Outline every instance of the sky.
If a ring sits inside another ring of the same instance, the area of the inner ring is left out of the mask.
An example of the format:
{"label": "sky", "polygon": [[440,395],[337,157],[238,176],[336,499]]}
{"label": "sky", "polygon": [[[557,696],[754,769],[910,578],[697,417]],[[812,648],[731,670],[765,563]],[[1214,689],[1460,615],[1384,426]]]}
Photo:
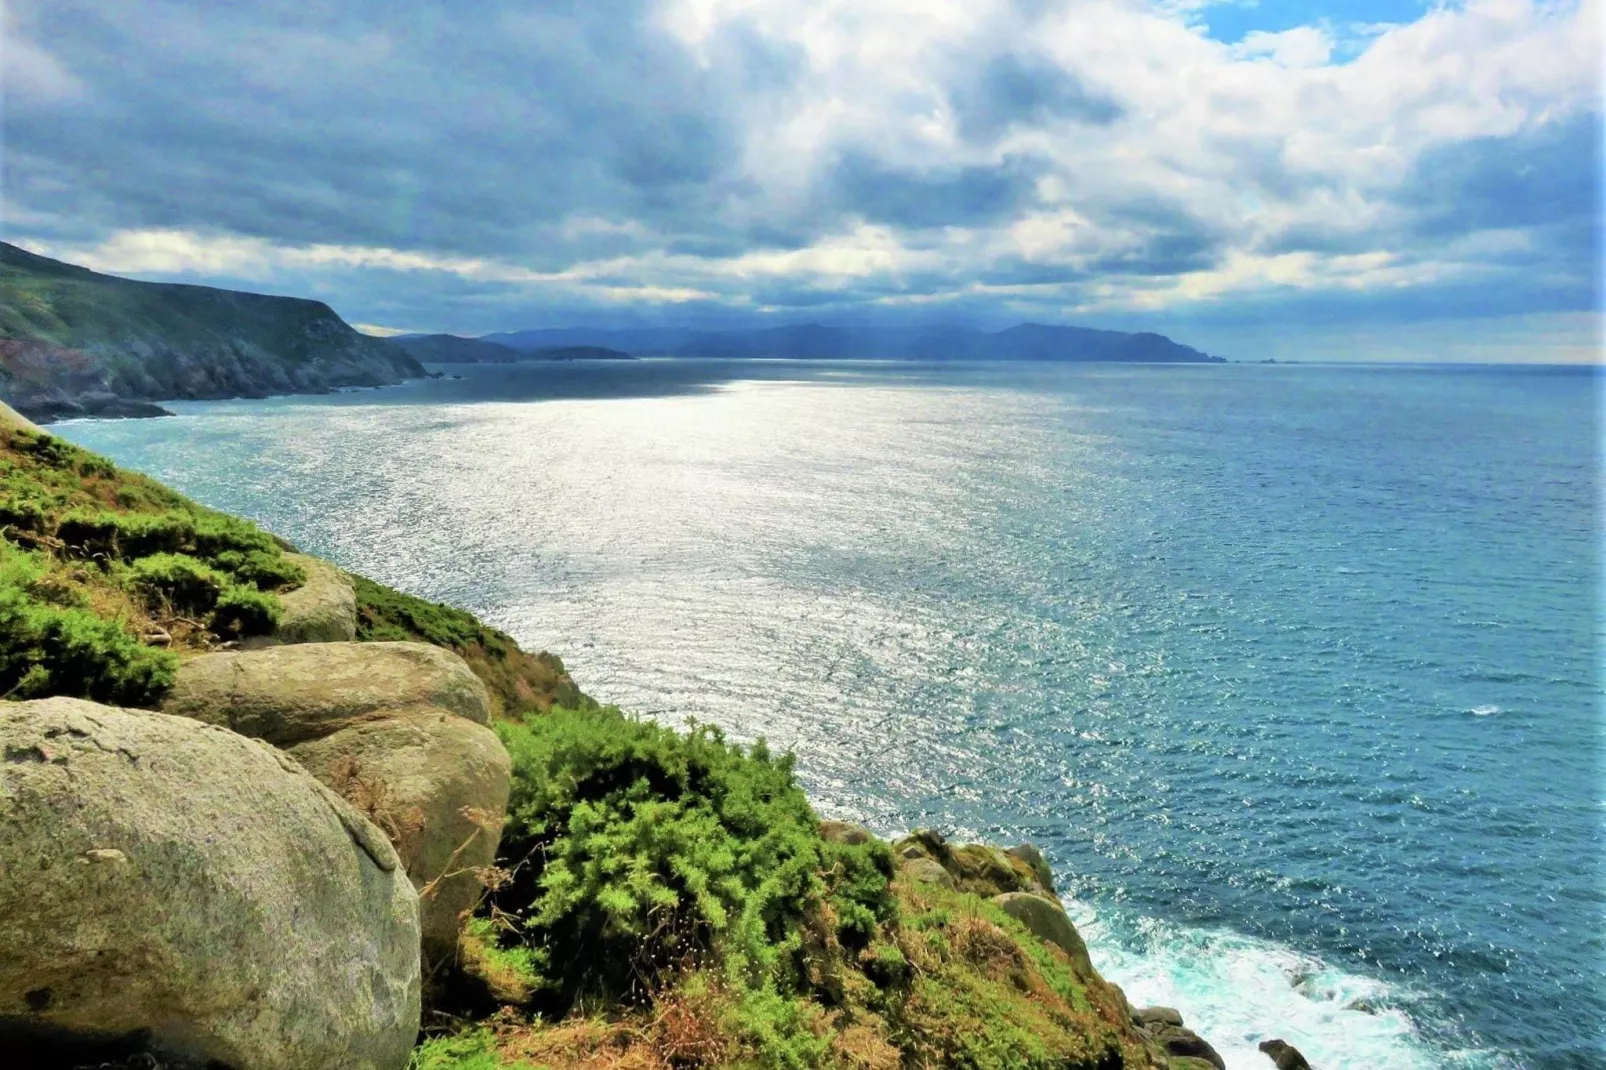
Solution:
{"label": "sky", "polygon": [[1230,359],[1599,360],[1601,334],[1602,0],[545,0],[456,2],[409,0],[0,0],[0,237],[44,254],[131,277],[318,297],[365,330],[473,333],[560,326],[968,323],[992,329],[1027,321],[1158,331]]}

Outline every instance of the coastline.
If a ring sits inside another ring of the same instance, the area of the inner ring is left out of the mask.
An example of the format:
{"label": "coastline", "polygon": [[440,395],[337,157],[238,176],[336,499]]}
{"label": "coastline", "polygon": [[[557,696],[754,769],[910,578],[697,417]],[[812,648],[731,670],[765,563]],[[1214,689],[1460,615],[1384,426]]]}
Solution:
{"label": "coastline", "polygon": [[[902,486],[889,486],[868,499],[838,478],[832,465],[814,468],[794,460],[786,466],[809,508],[793,517],[811,542],[829,536],[803,560],[811,573],[786,573],[792,584],[812,574],[852,581],[851,602],[820,589],[825,600],[800,602],[783,584],[763,580],[756,568],[795,541],[785,538],[771,551],[751,541],[729,545],[709,573],[682,574],[678,549],[702,529],[695,503],[664,500],[663,468],[654,468],[653,435],[629,427],[644,412],[694,415],[698,429],[691,441],[728,443],[711,472],[755,472],[741,439],[746,423],[728,423],[737,408],[763,417],[766,439],[797,447],[787,413],[801,404],[796,417],[819,416],[818,403],[831,405],[837,442],[851,446],[856,440],[847,433],[878,399],[933,415],[974,411],[976,388],[959,396],[947,391],[918,395],[884,393],[880,383],[922,382],[907,375],[885,380],[879,374],[853,395],[803,385],[767,386],[761,381],[732,393],[683,395],[657,401],[566,401],[550,406],[467,408],[451,403],[450,418],[416,405],[359,407],[320,432],[330,401],[260,407],[249,402],[198,406],[186,435],[212,444],[212,427],[230,443],[205,471],[185,462],[182,449],[157,447],[147,434],[102,438],[173,478],[190,479],[236,509],[260,510],[277,525],[300,523],[309,543],[359,568],[494,613],[499,624],[541,644],[572,650],[579,666],[610,695],[676,724],[689,711],[739,730],[743,739],[766,733],[777,745],[801,749],[804,768],[823,790],[810,792],[828,813],[862,816],[879,831],[909,827],[920,813],[944,813],[943,825],[959,836],[987,841],[1026,839],[1047,844],[1051,854],[1077,882],[1072,897],[1086,891],[1089,902],[1104,903],[1113,892],[1131,905],[1106,920],[1114,936],[1140,951],[1150,947],[1192,949],[1199,942],[1175,931],[1156,944],[1139,930],[1143,918],[1199,917],[1219,902],[1249,895],[1270,907],[1254,914],[1273,923],[1269,943],[1265,926],[1237,929],[1259,934],[1245,941],[1270,969],[1263,974],[1273,995],[1304,1001],[1278,965],[1316,956],[1347,971],[1343,945],[1326,941],[1320,924],[1341,909],[1364,924],[1366,916],[1345,893],[1319,884],[1284,888],[1268,881],[1300,866],[1285,846],[1270,858],[1262,851],[1252,867],[1238,853],[1211,866],[1178,867],[1186,858],[1155,853],[1158,846],[1201,851],[1200,862],[1215,863],[1209,845],[1197,846],[1187,827],[1170,827],[1160,839],[1133,816],[1180,815],[1188,803],[1178,789],[1196,785],[1193,806],[1232,783],[1258,806],[1229,815],[1211,834],[1231,844],[1243,830],[1277,828],[1267,808],[1306,789],[1330,796],[1336,770],[1311,769],[1312,789],[1302,788],[1299,737],[1285,734],[1248,768],[1234,760],[1259,738],[1243,720],[1246,699],[1216,703],[1211,693],[1183,694],[1183,708],[1203,711],[1180,720],[1156,717],[1179,699],[1133,689],[1177,678],[1173,672],[1157,678],[1129,653],[1125,672],[1114,674],[1102,660],[1070,662],[1105,678],[1106,695],[1083,698],[1082,683],[1050,664],[1029,671],[1079,709],[1110,709],[1110,719],[1082,720],[1080,734],[1059,739],[1055,722],[999,721],[997,705],[954,705],[1006,689],[1030,710],[1041,703],[1019,672],[997,673],[1013,662],[1011,648],[953,639],[927,611],[933,608],[921,589],[959,600],[955,608],[972,615],[989,612],[991,587],[1006,579],[1009,604],[1026,608],[1045,605],[1036,586],[1021,587],[1020,579],[1036,579],[1034,559],[1000,558],[985,545],[955,544],[956,524],[907,506],[894,509],[906,525],[923,525],[931,539],[878,550],[872,511],[857,517],[843,510],[862,503],[901,503],[906,495],[930,496],[922,465],[895,464]],[[1425,680],[1416,668],[1396,682],[1385,674],[1377,686],[1463,688],[1451,691],[1409,727],[1416,732],[1439,730],[1464,745],[1536,730],[1521,701],[1503,693],[1511,687],[1436,673]],[[1394,1001],[1420,1020],[1423,1041],[1439,1052],[1482,1046],[1455,1028],[1458,1014],[1484,1014],[1452,975],[1394,967],[1408,946],[1380,944],[1379,966],[1359,969],[1359,975],[1392,977]],[[362,496],[405,478],[414,508],[425,514],[452,502],[451,525],[463,535],[445,556],[435,540],[392,540],[381,554],[374,533],[390,524],[392,509],[371,501],[362,510],[379,509],[377,516],[353,516],[332,499],[295,490],[287,478],[311,487],[343,479]],[[996,745],[1008,744],[1010,724],[1041,733],[1053,754],[1103,756],[1120,763],[1071,772],[1075,779],[1039,798],[1035,771],[1041,759],[1026,751],[1004,775],[984,756],[969,758],[970,768],[949,773],[935,745],[944,742],[970,750],[959,730],[989,740],[994,722],[1006,726]],[[1367,572],[1342,571],[1363,564],[1354,551],[1344,555],[1315,553],[1296,571],[1306,598],[1299,615],[1321,618],[1328,607],[1367,601],[1374,586],[1389,587],[1393,573],[1373,567]],[[1351,812],[1361,824],[1343,844],[1364,843],[1369,827],[1425,831],[1448,819],[1438,793],[1419,787],[1427,806],[1402,799]],[[481,466],[480,446],[499,442],[496,460],[504,479],[528,487],[530,510],[457,488]],[[1223,619],[1224,605],[1197,582],[1179,589],[1206,592],[1182,604],[1155,601],[1156,608],[1186,614],[1167,628],[1166,649],[1186,653],[1174,645],[1201,627]],[[1105,571],[1090,572],[1077,582],[1096,591],[1144,577],[1157,581],[1157,591],[1179,586],[1152,564],[1135,571],[1126,552],[1116,552]],[[1511,381],[1484,370],[1469,378],[1447,372],[1435,377],[1408,376],[1441,398],[1471,391],[1476,398]],[[1314,740],[1341,738],[1349,725],[1373,738],[1366,721],[1331,706],[1321,687],[1307,733]],[[1063,381],[1081,397],[1091,384],[1170,382],[1171,378],[1137,371],[1112,379],[1110,369],[1093,369],[1090,375],[1072,373],[1047,379],[1003,375],[1006,384]],[[341,451],[358,442],[386,442],[385,471],[342,477]],[[1141,775],[1151,767],[1163,770],[1172,790],[1144,805],[1127,800],[1121,766]],[[1282,694],[1295,704],[1264,712],[1269,726],[1301,724],[1297,697],[1275,690],[1279,678],[1250,676],[1235,683],[1249,701],[1257,689]],[[222,482],[237,466],[233,450],[266,458],[261,492],[246,496]],[[1345,383],[1362,392],[1379,379],[1367,370],[1317,370],[1312,390],[1344,397]],[[636,516],[637,489],[661,521],[644,527],[611,521],[585,505],[597,495],[626,518]],[[553,438],[555,430],[579,419],[611,444],[605,453]],[[1239,613],[1224,618],[1233,623],[1230,647],[1212,641],[1204,653],[1242,658],[1253,635]],[[718,513],[727,519],[744,517],[743,501],[763,502],[716,478]],[[925,680],[947,663],[978,674],[921,695]],[[419,469],[425,458],[442,455],[454,457],[454,485],[441,484]],[[1040,402],[1022,409],[1018,393],[999,395],[1020,418],[1008,426],[1035,427],[1046,410]],[[1365,673],[1388,667],[1387,654],[1362,647],[1350,672]],[[681,590],[688,602],[677,611],[673,601],[656,610],[654,577]],[[462,402],[469,382],[425,386],[419,394]],[[1117,792],[1105,805],[1074,790],[1092,776]],[[1033,453],[1041,436],[1018,435],[1022,472],[1038,471]],[[1254,588],[1232,589],[1246,611],[1265,603],[1255,616],[1276,612],[1277,601],[1254,600]],[[882,566],[912,556],[928,563],[918,576],[904,578]],[[1038,495],[1051,507],[1062,492],[1057,482],[1043,489],[1036,479],[1014,492]],[[1272,391],[1286,375],[1250,371],[1247,388],[1233,374],[1233,393],[1251,388],[1258,377]],[[1279,562],[1248,540],[1234,538],[1249,564]],[[1104,510],[1101,531],[1125,522],[1106,496],[1095,498]],[[1493,702],[1507,712],[1473,723],[1464,710]],[[555,554],[564,545],[583,550],[595,543],[596,563]],[[855,552],[852,572],[842,569],[843,558],[821,556],[835,545]],[[1340,1047],[1349,1039],[1343,1014],[1335,1014],[1330,1035]],[[892,708],[905,705],[922,714],[918,721],[887,720]],[[1300,673],[1328,677],[1322,660],[1300,659]],[[1177,916],[1152,905],[1167,902],[1167,887],[1179,888]],[[1133,520],[1139,538],[1155,526],[1140,512]],[[947,436],[931,440],[944,457],[956,448]],[[1050,826],[1082,830],[1067,838],[1046,835]],[[990,521],[982,528],[1014,540],[1013,525],[998,529]],[[575,527],[584,516],[587,528],[602,523],[594,540]],[[1264,664],[1267,638],[1247,650]],[[1327,842],[1318,835],[1307,844],[1309,850],[1328,851]],[[1208,717],[1213,729],[1188,731],[1198,717]],[[773,644],[776,628],[792,638],[785,648]],[[1251,469],[1259,462],[1254,454],[1232,453]],[[966,546],[965,552],[943,558],[941,546]],[[989,794],[1008,804],[1005,813],[985,803]],[[1135,851],[1142,865],[1123,862],[1121,850]],[[916,598],[890,601],[895,591],[908,589]],[[1368,856],[1360,855],[1332,863],[1362,865]],[[1346,793],[1366,790],[1371,781],[1362,777]],[[1376,1023],[1358,1012],[1351,1012],[1361,1028]],[[889,787],[871,799],[869,780]],[[473,561],[498,563],[491,571],[469,567]],[[728,616],[756,601],[761,611]],[[1476,786],[1450,780],[1441,780],[1444,789]],[[1175,508],[1196,508],[1199,502],[1186,496]],[[864,651],[859,661],[839,659],[853,649]],[[1101,429],[1118,426],[1112,417],[1099,417]],[[1079,635],[1098,621],[1076,620]],[[1359,890],[1373,896],[1388,892],[1362,884]],[[1393,888],[1412,875],[1408,869],[1391,880]],[[1049,810],[1042,809],[1052,797],[1067,800]],[[1453,470],[1445,479],[1449,487],[1461,485]],[[806,378],[829,382],[828,369]],[[1079,560],[1075,543],[1068,542],[1071,563]],[[1208,884],[1216,883],[1224,895],[1212,898]],[[1306,1008],[1306,1002],[1288,1003],[1289,1012]],[[905,448],[923,447],[903,434]],[[928,423],[935,433],[949,424]],[[631,548],[623,556],[607,547]],[[1097,389],[1120,398],[1114,387]],[[968,465],[970,449],[957,454]],[[973,388],[987,380],[966,379]],[[1387,1054],[1373,1064],[1391,1064]],[[1188,548],[1174,543],[1171,554]]]}

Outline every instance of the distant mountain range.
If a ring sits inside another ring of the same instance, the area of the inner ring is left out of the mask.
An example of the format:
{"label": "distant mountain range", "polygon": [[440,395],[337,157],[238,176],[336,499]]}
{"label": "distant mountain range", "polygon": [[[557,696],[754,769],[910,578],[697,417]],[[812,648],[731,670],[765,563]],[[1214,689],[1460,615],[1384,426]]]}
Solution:
{"label": "distant mountain range", "polygon": [[405,334],[388,337],[385,341],[402,349],[423,363],[503,363],[528,360],[632,359],[631,354],[619,350],[593,345],[551,345],[528,348],[512,347],[493,340],[444,334]]}
{"label": "distant mountain range", "polygon": [[1224,358],[1214,357],[1153,332],[1131,333],[1076,327],[1027,323],[993,333],[954,324],[905,328],[837,327],[815,324],[747,330],[705,331],[661,328],[612,330],[591,328],[546,329],[490,334],[479,340],[522,352],[532,352],[556,346],[601,346],[641,356],[828,359],[1093,361],[1184,363],[1225,363]]}
{"label": "distant mountain range", "polygon": [[417,361],[403,350],[357,332],[322,302],[189,285],[140,282],[103,274],[41,256],[0,241],[0,398],[31,418],[42,421],[77,415],[155,415],[163,413],[153,402],[173,398],[259,397],[278,393],[323,392],[335,387],[385,385],[425,373]]}

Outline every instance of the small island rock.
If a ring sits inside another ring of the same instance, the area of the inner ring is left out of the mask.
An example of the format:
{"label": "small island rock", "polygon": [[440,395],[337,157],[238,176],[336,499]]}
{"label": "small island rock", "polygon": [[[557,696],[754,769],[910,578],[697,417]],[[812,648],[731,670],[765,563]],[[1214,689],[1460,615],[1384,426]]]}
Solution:
{"label": "small island rock", "polygon": [[1310,1065],[1298,1049],[1280,1039],[1270,1039],[1259,1043],[1258,1048],[1272,1059],[1278,1070],[1311,1070]]}

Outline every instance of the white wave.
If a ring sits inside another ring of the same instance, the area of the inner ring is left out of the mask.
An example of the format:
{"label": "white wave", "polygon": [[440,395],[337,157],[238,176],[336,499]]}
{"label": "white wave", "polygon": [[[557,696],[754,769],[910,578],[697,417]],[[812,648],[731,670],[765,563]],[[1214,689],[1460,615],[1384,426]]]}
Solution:
{"label": "white wave", "polygon": [[1497,705],[1490,704],[1471,707],[1468,712],[1475,716],[1481,717],[1494,715],[1501,712],[1501,708]]}
{"label": "white wave", "polygon": [[1393,1006],[1405,993],[1381,981],[1345,972],[1282,945],[1226,931],[1198,930],[1146,918],[1118,932],[1086,904],[1067,900],[1067,906],[1101,974],[1122,986],[1134,1007],[1157,1005],[1177,1008],[1191,1028],[1215,1047],[1230,1070],[1269,1070],[1272,1061],[1257,1048],[1262,1039],[1280,1038],[1297,1047],[1316,1068],[1333,1070],[1442,1070],[1446,1067],[1495,1067],[1495,1059],[1487,1052],[1448,1052],[1428,1046],[1404,1012]]}

